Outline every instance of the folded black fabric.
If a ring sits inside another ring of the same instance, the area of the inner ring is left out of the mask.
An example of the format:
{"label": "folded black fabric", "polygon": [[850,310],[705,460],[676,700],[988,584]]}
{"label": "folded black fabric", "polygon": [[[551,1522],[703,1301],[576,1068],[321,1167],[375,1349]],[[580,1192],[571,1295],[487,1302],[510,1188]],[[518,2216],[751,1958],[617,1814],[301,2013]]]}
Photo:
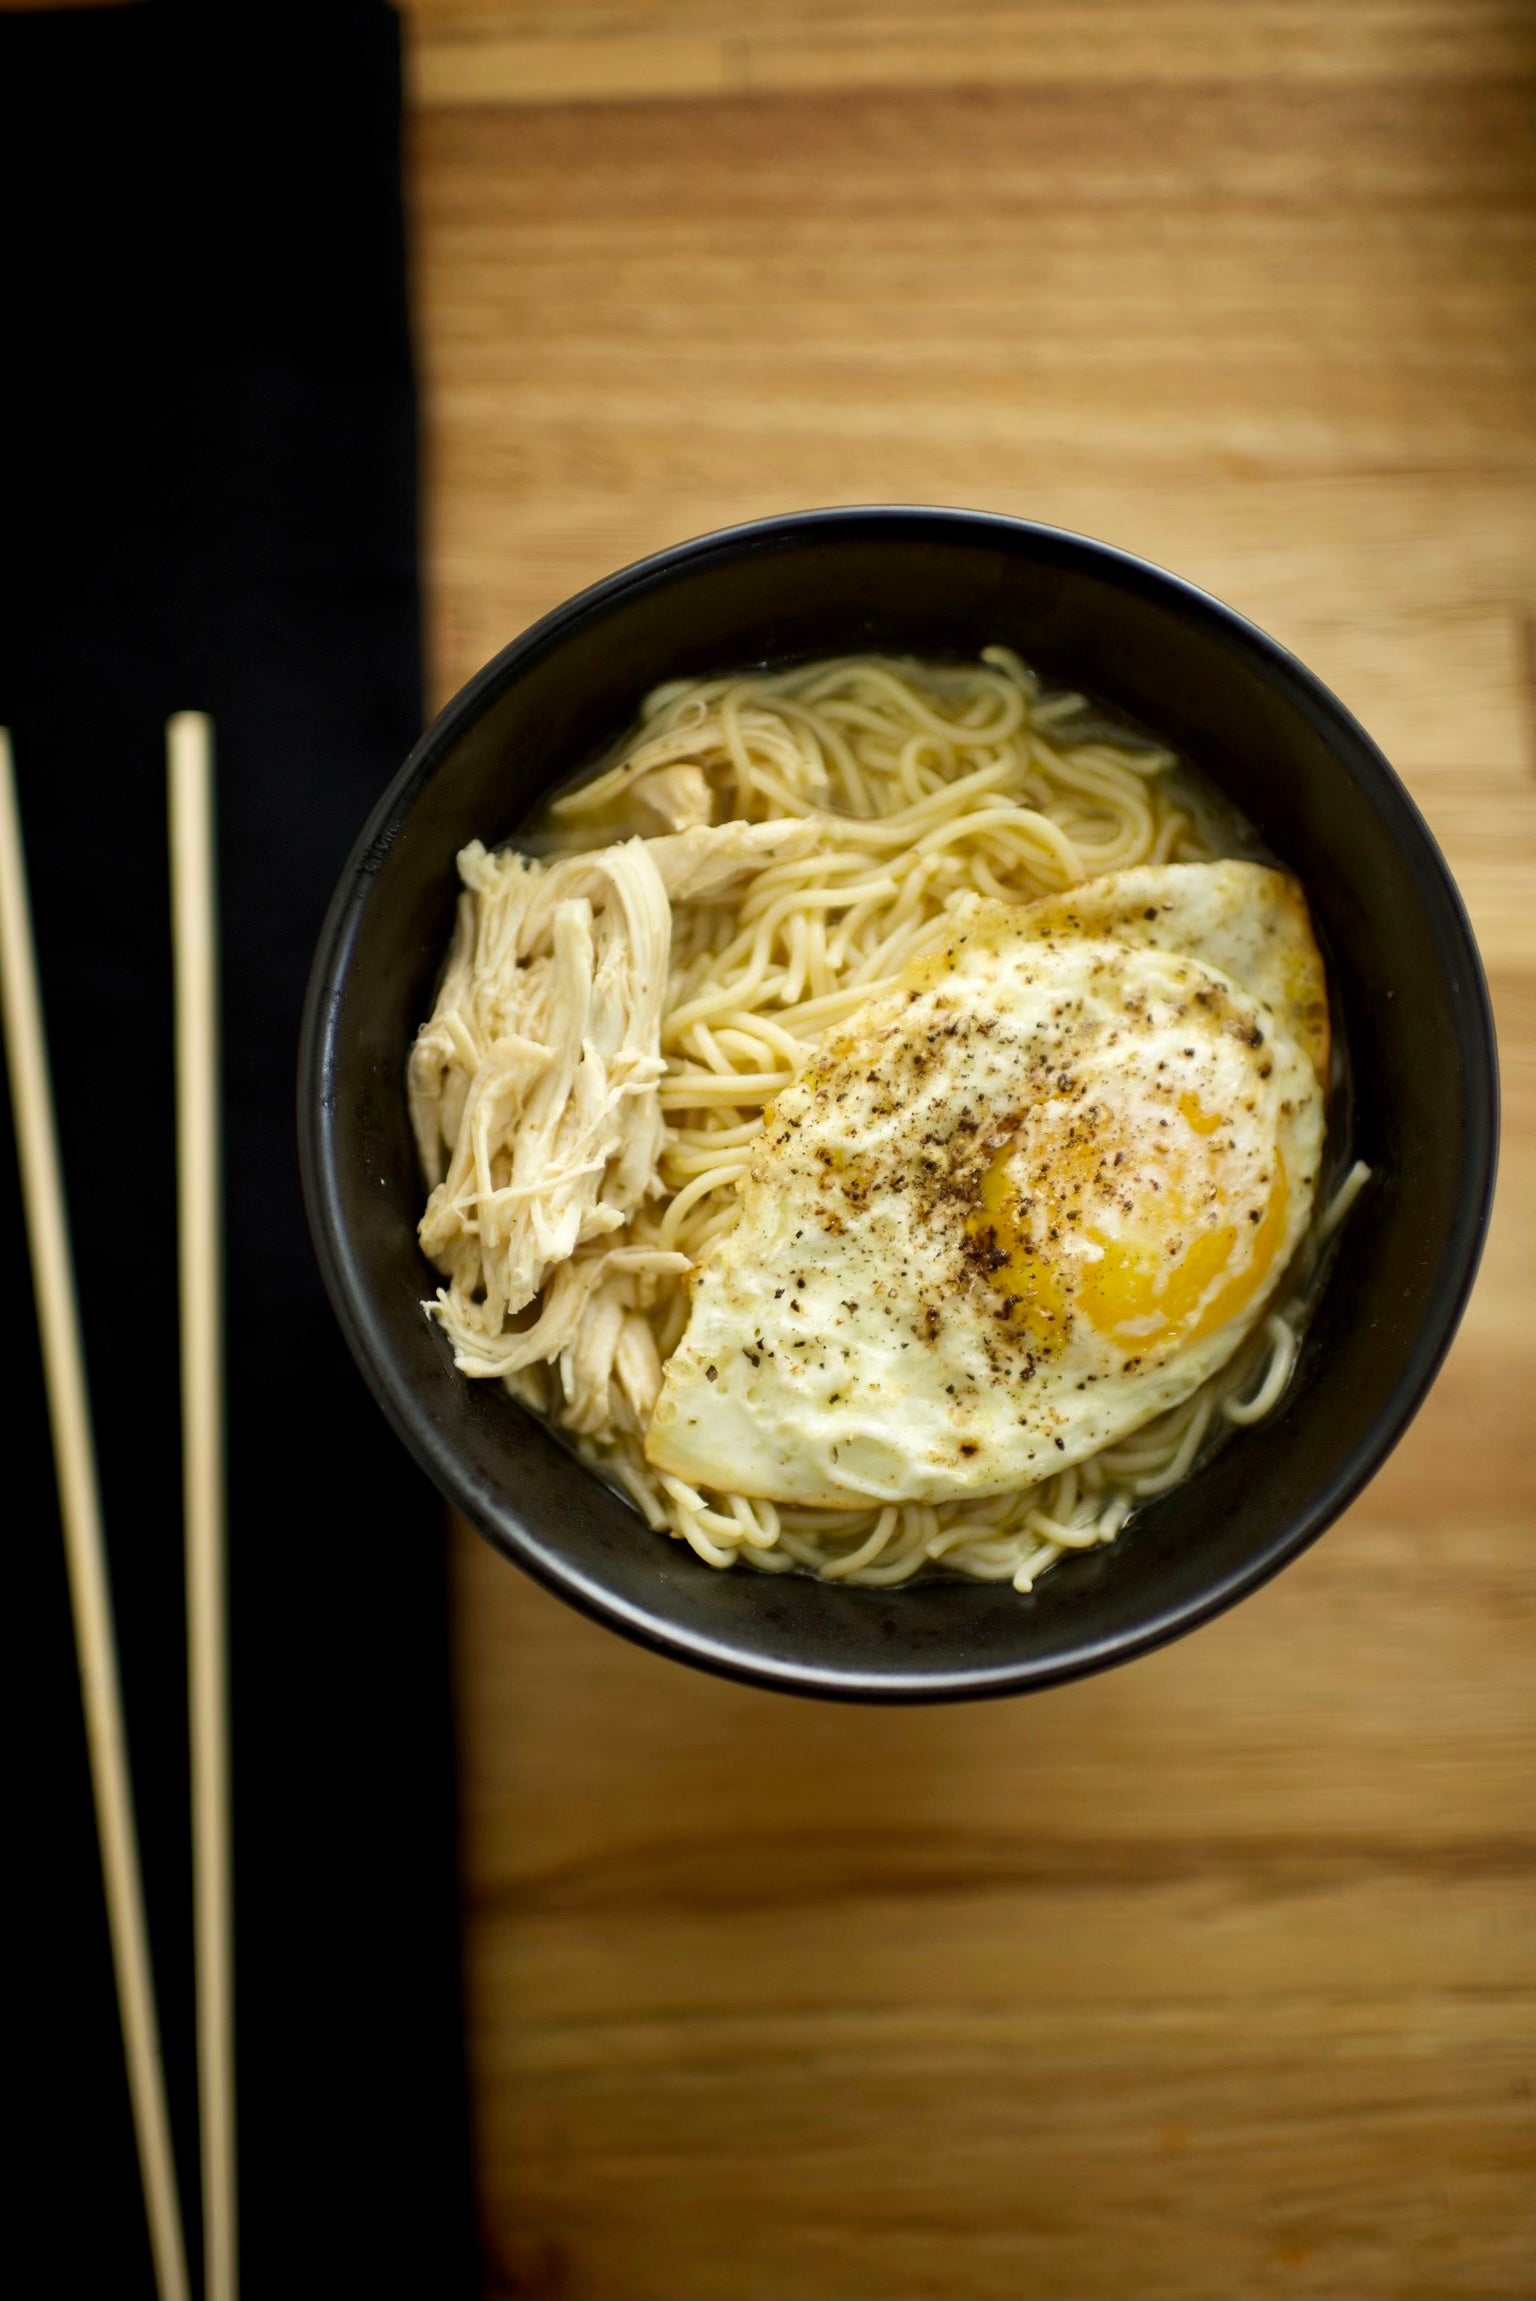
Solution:
{"label": "folded black fabric", "polygon": [[[84,1315],[175,2123],[190,2216],[196,2167],[177,1394],[171,1007],[162,727],[179,707],[216,719],[224,960],[231,1550],[242,2256],[248,2294],[472,2291],[474,2280],[458,2002],[454,1816],[440,1510],[366,1399],[323,1301],[304,1227],[293,1144],[293,1061],[306,968],[329,892],[357,826],[420,726],[414,418],[400,201],[398,27],[377,0],[146,5],[0,18],[0,215],[6,245],[0,719],[13,730]],[[12,2081],[26,2124],[25,2221],[55,2251],[57,2291],[151,2290],[101,1898],[8,1109],[0,1130],[0,1269],[12,1338],[4,1475],[12,1631],[28,1685],[14,1900],[39,2048]]]}

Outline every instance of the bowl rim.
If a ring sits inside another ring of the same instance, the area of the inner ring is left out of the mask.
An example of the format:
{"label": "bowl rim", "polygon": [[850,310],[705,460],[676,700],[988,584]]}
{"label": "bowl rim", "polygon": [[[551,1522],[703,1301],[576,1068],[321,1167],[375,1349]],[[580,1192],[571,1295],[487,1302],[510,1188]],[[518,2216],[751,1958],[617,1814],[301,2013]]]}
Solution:
{"label": "bowl rim", "polygon": [[[1422,812],[1384,754],[1343,702],[1291,651],[1218,597],[1142,556],[1072,530],[994,512],[915,504],[832,506],[767,516],[680,541],[628,564],[568,597],[507,643],[436,714],[377,801],[344,864],[318,939],[305,999],[298,1054],[298,1143],[302,1186],[311,1235],[330,1302],[361,1374],[397,1436],[435,1485],[503,1554],[576,1609],[652,1651],[742,1684],[835,1700],[905,1704],[999,1697],[1054,1686],[1137,1658],[1206,1623],[1257,1589],[1309,1547],[1366,1487],[1407,1430],[1444,1362],[1476,1278],[1490,1219],[1498,1161],[1499,1089],[1496,1036],[1486,977],[1465,904]],[[1133,592],[1168,603],[1277,682],[1384,815],[1429,908],[1440,911],[1464,1032],[1463,1190],[1424,1320],[1389,1397],[1334,1474],[1269,1542],[1184,1602],[1167,1604],[1130,1630],[1102,1635],[1049,1657],[1022,1656],[1005,1664],[879,1674],[751,1655],[619,1597],[572,1564],[504,1499],[481,1489],[395,1366],[346,1227],[335,1155],[334,1036],[348,964],[374,878],[417,799],[487,701],[576,627],[683,568],[723,556],[737,558],[820,535],[840,540],[995,541],[1097,570]]]}

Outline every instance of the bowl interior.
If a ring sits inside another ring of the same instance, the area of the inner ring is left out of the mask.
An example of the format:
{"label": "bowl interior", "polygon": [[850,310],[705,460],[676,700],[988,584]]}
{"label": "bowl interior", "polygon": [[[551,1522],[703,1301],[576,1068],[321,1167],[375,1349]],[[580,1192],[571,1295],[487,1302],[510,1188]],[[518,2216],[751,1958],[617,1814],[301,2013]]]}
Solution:
{"label": "bowl interior", "polygon": [[[1492,1183],[1495,1082],[1486,995],[1464,916],[1434,846],[1391,772],[1343,709],[1281,651],[1213,602],[1142,564],[1073,537],[968,515],[900,512],[809,516],[686,546],[583,595],[507,650],[443,713],[381,805],[340,888],[315,970],[301,1090],[306,1177],[321,1260],[355,1353],[397,1429],[452,1500],[518,1562],[616,1627],[704,1666],[808,1692],[905,1699],[1004,1691],[1081,1672],[1153,1644],[1224,1605],[1305,1545],[1362,1484],[1410,1417],[1449,1341],[1474,1268]],[[623,734],[658,679],[865,649],[932,655],[970,654],[1004,641],[1053,682],[1081,688],[1169,740],[1231,796],[1306,886],[1329,958],[1353,1075],[1356,1149],[1377,1177],[1352,1214],[1286,1396],[1274,1415],[1234,1437],[1179,1488],[1143,1509],[1113,1547],[1060,1561],[1028,1599],[1000,1587],[940,1582],[886,1593],[704,1568],[684,1546],[652,1533],[495,1385],[462,1380],[420,1307],[433,1279],[414,1242],[422,1197],[401,1082],[409,1043],[429,1008],[451,925],[457,848],[512,835],[550,788]]]}

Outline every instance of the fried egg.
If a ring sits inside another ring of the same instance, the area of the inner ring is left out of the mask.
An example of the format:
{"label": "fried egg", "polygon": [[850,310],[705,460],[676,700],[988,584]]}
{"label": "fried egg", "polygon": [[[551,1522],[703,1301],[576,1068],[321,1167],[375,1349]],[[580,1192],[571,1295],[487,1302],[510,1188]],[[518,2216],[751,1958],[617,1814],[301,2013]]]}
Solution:
{"label": "fried egg", "polygon": [[827,1037],[803,1076],[772,1105],[740,1185],[740,1215],[695,1271],[688,1327],[667,1365],[645,1446],[651,1464],[697,1484],[790,1504],[833,1508],[987,1495],[1031,1484],[1094,1453],[1185,1398],[1229,1359],[1263,1313],[1310,1220],[1323,1143],[1327,1010],[1322,970],[1299,888],[1282,874],[1251,863],[1137,867],[1026,907],[976,899],[956,913],[949,938]]}

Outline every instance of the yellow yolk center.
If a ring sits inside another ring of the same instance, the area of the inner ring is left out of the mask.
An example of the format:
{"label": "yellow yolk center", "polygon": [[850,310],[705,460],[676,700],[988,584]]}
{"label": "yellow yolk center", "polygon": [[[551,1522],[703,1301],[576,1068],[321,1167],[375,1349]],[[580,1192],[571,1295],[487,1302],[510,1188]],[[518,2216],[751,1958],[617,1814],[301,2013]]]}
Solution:
{"label": "yellow yolk center", "polygon": [[981,1183],[981,1207],[967,1219],[967,1232],[973,1239],[995,1242],[993,1251],[1000,1257],[988,1273],[992,1284],[1009,1299],[1017,1323],[1034,1344],[1049,1351],[1065,1340],[1069,1322],[1066,1301],[1056,1265],[1036,1250],[1010,1166],[1011,1145],[991,1161]]}
{"label": "yellow yolk center", "polygon": [[[1170,1259],[1152,1239],[1129,1236],[1112,1238],[1091,1227],[1083,1234],[1101,1253],[1081,1274],[1075,1299],[1082,1314],[1101,1335],[1136,1352],[1170,1343],[1199,1342],[1239,1314],[1266,1281],[1284,1234],[1287,1199],[1283,1163],[1276,1151],[1274,1176],[1260,1222],[1252,1227],[1251,1252],[1239,1269],[1226,1276],[1240,1239],[1240,1225],[1227,1222],[1198,1234],[1178,1257]],[[1187,1218],[1187,1209],[1175,1195],[1166,1206],[1166,1216],[1177,1223]]]}
{"label": "yellow yolk center", "polygon": [[[1196,1205],[1210,1193],[1192,1186],[1195,1178],[1175,1167],[1142,1218],[1115,1232],[1083,1219],[1089,1175],[1084,1143],[1078,1138],[1065,1154],[1056,1154],[1030,1196],[1020,1190],[1018,1143],[1010,1143],[993,1159],[982,1179],[979,1205],[967,1220],[967,1234],[986,1248],[988,1280],[1009,1299],[1009,1316],[1037,1348],[1048,1353],[1064,1343],[1074,1315],[1130,1357],[1204,1339],[1241,1313],[1266,1284],[1284,1239],[1288,1199],[1284,1164],[1276,1147],[1267,1200],[1258,1218],[1199,1227]],[[1196,1138],[1210,1138],[1224,1122],[1185,1093],[1177,1106]],[[1220,1183],[1220,1175],[1195,1153],[1204,1180]],[[1169,1254],[1169,1240],[1187,1239],[1177,1254]],[[1215,1144],[1207,1158],[1215,1169]]]}

